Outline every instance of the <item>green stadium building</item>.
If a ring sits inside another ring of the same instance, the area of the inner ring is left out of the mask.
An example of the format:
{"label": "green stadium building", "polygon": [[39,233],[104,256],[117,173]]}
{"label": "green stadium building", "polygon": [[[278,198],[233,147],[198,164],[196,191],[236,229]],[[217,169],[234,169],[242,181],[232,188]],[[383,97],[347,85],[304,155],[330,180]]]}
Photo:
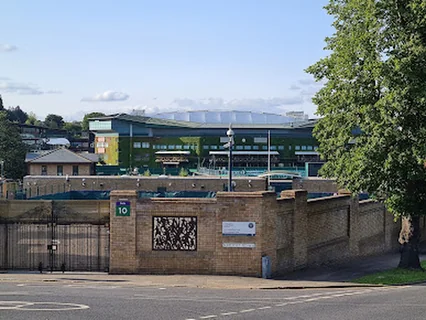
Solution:
{"label": "green stadium building", "polygon": [[118,114],[90,119],[90,129],[95,135],[95,152],[99,154],[106,165],[117,166],[130,169],[138,168],[139,172],[147,169],[172,168],[184,168],[188,169],[203,168],[220,169],[227,166],[228,152],[225,145],[229,140],[227,133],[230,123],[234,132],[233,159],[234,167],[248,168],[259,167],[267,167],[269,159],[272,168],[294,166],[301,166],[308,162],[314,162],[319,161],[316,141],[311,134],[316,120],[308,120],[272,114],[232,111],[219,112],[205,111],[158,114],[152,117],[141,115]]}

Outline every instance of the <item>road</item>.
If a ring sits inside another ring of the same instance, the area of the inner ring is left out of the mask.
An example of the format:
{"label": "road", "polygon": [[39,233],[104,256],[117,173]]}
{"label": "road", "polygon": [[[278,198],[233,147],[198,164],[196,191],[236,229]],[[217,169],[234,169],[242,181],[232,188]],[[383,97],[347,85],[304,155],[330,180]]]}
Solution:
{"label": "road", "polygon": [[426,305],[423,300],[426,295],[426,286],[421,285],[400,287],[324,289],[294,290],[240,290],[218,289],[141,287],[118,284],[92,283],[32,283],[2,282],[0,286],[0,318],[9,320],[22,319],[42,320],[51,319],[92,319],[96,320],[141,319],[159,320],[218,319],[283,319],[294,320],[307,319],[326,320],[359,319],[390,320],[411,319],[426,319]]}

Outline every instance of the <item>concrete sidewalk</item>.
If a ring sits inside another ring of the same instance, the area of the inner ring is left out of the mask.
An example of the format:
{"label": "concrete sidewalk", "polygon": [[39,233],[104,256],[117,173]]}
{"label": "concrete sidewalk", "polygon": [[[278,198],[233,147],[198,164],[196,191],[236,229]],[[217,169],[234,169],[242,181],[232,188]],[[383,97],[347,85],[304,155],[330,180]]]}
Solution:
{"label": "concrete sidewalk", "polygon": [[[368,257],[342,265],[313,268],[297,271],[276,279],[266,279],[246,277],[230,276],[195,275],[110,275],[106,273],[88,272],[57,272],[40,274],[36,272],[5,272],[0,274],[0,282],[31,283],[41,283],[95,284],[124,285],[151,287],[178,287],[224,289],[291,289],[314,288],[334,288],[371,286],[350,282],[364,275],[395,268],[398,264],[400,255],[396,252],[372,257]],[[420,254],[421,261],[426,259],[426,254]]]}
{"label": "concrete sidewalk", "polygon": [[105,285],[110,285],[152,287],[176,287],[199,288],[222,289],[291,289],[314,288],[364,287],[370,285],[357,284],[346,282],[313,281],[295,280],[281,280],[254,278],[248,277],[226,276],[196,275],[111,275],[104,273],[91,273],[67,272],[63,274],[58,272],[41,274],[28,272],[24,273],[19,273],[13,272],[0,274],[0,282],[11,282],[23,284],[28,283],[42,283],[47,284],[51,283]]}

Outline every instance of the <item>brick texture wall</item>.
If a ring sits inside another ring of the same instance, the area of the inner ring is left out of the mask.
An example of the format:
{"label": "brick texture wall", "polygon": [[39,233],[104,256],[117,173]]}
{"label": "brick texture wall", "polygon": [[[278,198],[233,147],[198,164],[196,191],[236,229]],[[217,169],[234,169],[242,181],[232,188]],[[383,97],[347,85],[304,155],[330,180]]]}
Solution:
{"label": "brick texture wall", "polygon": [[[111,206],[111,273],[143,273],[164,274],[183,273],[240,275],[260,277],[262,273],[262,257],[267,256],[271,258],[272,273],[276,275],[310,266],[336,263],[367,255],[378,254],[396,249],[398,245],[396,236],[399,230],[399,223],[393,222],[393,218],[381,204],[369,201],[360,203],[349,195],[340,195],[308,201],[306,190],[284,191],[278,200],[273,192],[219,192],[216,199],[151,199],[137,200],[135,192],[117,191],[112,193]],[[197,217],[197,248],[192,251],[179,251],[153,250],[153,216],[170,218],[183,217]],[[255,237],[243,236],[226,236],[222,234],[222,225],[224,221],[256,222],[256,233]],[[129,217],[115,217],[114,201],[127,198],[134,206]],[[230,244],[250,245],[250,248],[225,247]]]}
{"label": "brick texture wall", "polygon": [[[32,196],[62,192],[73,190],[129,190],[152,191],[157,191],[158,188],[162,188],[168,191],[223,191],[224,184],[227,185],[227,179],[214,177],[171,177],[165,178],[137,176],[124,177],[114,176],[80,176],[76,177],[70,175],[66,181],[65,175],[61,177],[53,176],[28,176],[24,177],[23,188],[27,190],[27,194]],[[236,177],[232,180],[236,182],[236,191],[248,192],[251,191],[261,191],[266,190],[266,180],[263,178]]]}
{"label": "brick texture wall", "polygon": [[299,179],[293,179],[292,185],[292,189],[296,190],[301,189],[305,190],[309,193],[337,193],[339,189],[338,185],[336,184],[335,180],[329,179],[320,178],[312,177],[307,178]]}

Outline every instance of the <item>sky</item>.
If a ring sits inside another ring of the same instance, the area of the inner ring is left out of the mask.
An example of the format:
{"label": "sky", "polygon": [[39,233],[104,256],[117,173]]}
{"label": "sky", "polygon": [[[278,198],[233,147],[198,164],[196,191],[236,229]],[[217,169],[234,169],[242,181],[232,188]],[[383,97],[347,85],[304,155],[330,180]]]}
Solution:
{"label": "sky", "polygon": [[303,70],[326,55],[324,37],[332,35],[331,19],[323,8],[327,0],[120,0],[89,0],[60,1],[54,0],[13,0],[0,3],[2,26],[0,30],[0,91],[5,107],[20,106],[25,112],[34,112],[40,120],[50,113],[62,115],[67,121],[81,119],[86,112],[99,111],[109,114],[134,110],[144,110],[149,114],[160,112],[198,110],[239,110],[278,113],[295,110],[302,111],[314,117],[316,108],[311,101],[312,95],[321,87]]}

